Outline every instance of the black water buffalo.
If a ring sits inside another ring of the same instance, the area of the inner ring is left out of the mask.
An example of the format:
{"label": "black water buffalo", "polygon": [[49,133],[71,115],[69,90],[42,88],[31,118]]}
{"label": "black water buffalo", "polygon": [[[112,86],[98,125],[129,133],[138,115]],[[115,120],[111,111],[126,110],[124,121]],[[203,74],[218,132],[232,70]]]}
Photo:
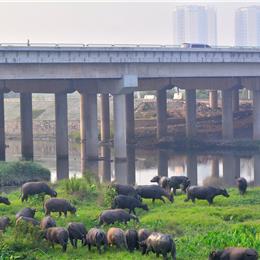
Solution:
{"label": "black water buffalo", "polygon": [[136,249],[139,249],[138,232],[136,230],[132,229],[125,231],[125,235],[126,239],[127,247],[130,252],[132,252]]}
{"label": "black water buffalo", "polygon": [[50,227],[52,228],[48,228],[45,232],[45,237],[51,244],[53,248],[55,243],[59,244],[62,246],[62,250],[64,253],[67,249],[67,247],[69,236],[69,234],[67,230],[61,227]]}
{"label": "black water buffalo", "polygon": [[118,184],[112,184],[112,188],[114,188],[118,195],[123,195],[135,197],[137,199],[141,200],[140,195],[139,197],[134,187],[130,185]]}
{"label": "black water buffalo", "polygon": [[248,183],[247,185],[247,180],[245,178],[241,177],[240,177],[236,179],[237,186],[239,190],[239,193],[242,195],[244,195],[247,189]]}
{"label": "black water buffalo", "polygon": [[228,192],[224,189],[219,188],[210,186],[209,187],[197,186],[192,186],[187,189],[187,197],[185,200],[185,202],[189,201],[191,199],[193,203],[194,203],[196,199],[203,200],[207,200],[209,204],[212,204],[215,196],[222,195],[226,197],[230,197],[229,196]]}
{"label": "black water buffalo", "polygon": [[208,259],[211,260],[257,260],[258,258],[258,254],[256,251],[256,250],[249,248],[237,248],[233,247],[231,248],[227,248],[223,250],[219,250],[211,252]]}
{"label": "black water buffalo", "polygon": [[76,248],[77,248],[77,240],[81,240],[83,246],[84,244],[85,246],[85,242],[87,231],[83,223],[80,223],[72,222],[68,224],[68,226],[69,238],[72,246]]}
{"label": "black water buffalo", "polygon": [[169,178],[169,188],[174,190],[173,191],[174,195],[176,195],[176,190],[181,188],[183,192],[187,193],[186,192],[187,189],[190,185],[190,179],[188,177],[184,176],[173,176]]}
{"label": "black water buffalo", "polygon": [[108,245],[106,233],[103,230],[95,228],[91,228],[88,232],[86,236],[86,240],[85,242],[89,249],[90,250],[91,250],[91,246],[96,246],[98,249],[99,254],[101,254],[101,247],[104,246],[104,251],[106,251]]}
{"label": "black water buffalo", "polygon": [[67,212],[71,212],[71,214],[75,214],[76,210],[76,208],[70,204],[67,200],[63,199],[53,198],[51,198],[47,200],[44,205],[45,213],[45,215],[50,215],[51,212],[59,212],[59,215],[60,217],[63,212],[65,217],[67,216]]}
{"label": "black water buffalo", "polygon": [[7,197],[4,197],[0,196],[0,203],[2,203],[6,205],[10,205],[11,203]]}
{"label": "black water buffalo", "polygon": [[25,217],[34,218],[34,217],[36,210],[35,208],[23,208],[23,209],[19,211],[16,215],[16,219],[17,219],[22,216]]}

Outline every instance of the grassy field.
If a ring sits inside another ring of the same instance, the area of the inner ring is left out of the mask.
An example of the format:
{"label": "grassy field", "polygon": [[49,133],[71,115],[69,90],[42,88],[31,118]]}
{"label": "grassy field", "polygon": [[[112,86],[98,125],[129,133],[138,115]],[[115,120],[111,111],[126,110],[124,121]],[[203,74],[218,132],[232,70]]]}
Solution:
{"label": "grassy field", "polygon": [[[143,227],[162,232],[172,234],[175,240],[177,248],[177,259],[182,260],[205,260],[211,250],[230,246],[243,246],[256,248],[260,253],[260,188],[249,189],[247,194],[243,197],[239,195],[237,189],[229,189],[230,198],[220,197],[216,198],[213,205],[210,207],[206,201],[197,201],[195,205],[190,202],[184,202],[185,195],[179,193],[175,198],[175,202],[172,204],[168,202],[164,205],[161,201],[157,201],[154,205],[149,201],[145,200],[151,210],[147,212],[137,208],[137,214],[140,219],[139,225],[131,221],[127,226],[121,225],[115,225],[126,229],[132,227],[139,228]],[[110,248],[105,254],[99,255],[94,247],[90,253],[86,247],[80,247],[74,250],[70,244],[66,253],[62,253],[59,245],[55,246],[55,249],[50,248],[46,242],[39,239],[35,232],[28,232],[25,234],[15,228],[13,224],[4,234],[0,235],[0,259],[120,259],[158,259],[152,254],[142,257],[140,252],[136,252],[131,254],[126,251],[118,251],[114,248]],[[98,216],[102,210],[108,208],[113,193],[104,186],[92,184],[84,180],[62,181],[55,186],[58,192],[58,196],[69,199],[78,209],[75,216],[69,215],[66,219],[63,215],[60,219],[57,214],[52,214],[59,226],[66,226],[68,222],[73,221],[83,222],[88,229],[96,225]],[[10,206],[0,205],[0,216],[6,215],[12,218],[14,224],[15,219],[14,216],[17,211],[23,207],[29,206],[37,208],[36,218],[40,220],[43,216],[42,204],[40,200],[36,198],[31,199],[28,203],[22,204],[19,199],[19,191],[7,195],[13,204]],[[105,231],[110,227],[104,226]]]}

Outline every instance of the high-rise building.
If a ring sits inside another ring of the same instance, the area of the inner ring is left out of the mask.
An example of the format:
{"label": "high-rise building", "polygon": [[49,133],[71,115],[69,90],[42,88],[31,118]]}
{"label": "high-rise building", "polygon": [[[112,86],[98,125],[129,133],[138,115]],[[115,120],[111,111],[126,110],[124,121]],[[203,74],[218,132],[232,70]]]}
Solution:
{"label": "high-rise building", "polygon": [[214,8],[210,7],[195,5],[190,5],[186,6],[180,6],[176,7],[173,13],[173,25],[174,44],[180,44],[185,42],[192,43],[200,43],[213,45],[217,45],[217,38],[216,33],[217,29],[216,20],[216,12]]}
{"label": "high-rise building", "polygon": [[236,11],[235,20],[235,45],[238,46],[260,46],[260,6],[251,6],[249,7],[244,8],[240,8]]}

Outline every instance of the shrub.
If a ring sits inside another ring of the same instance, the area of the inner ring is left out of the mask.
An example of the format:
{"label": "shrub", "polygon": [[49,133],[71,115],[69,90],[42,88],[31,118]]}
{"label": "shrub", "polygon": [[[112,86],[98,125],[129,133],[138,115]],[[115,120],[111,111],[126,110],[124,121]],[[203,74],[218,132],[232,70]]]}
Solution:
{"label": "shrub", "polygon": [[33,162],[23,161],[19,161],[17,162],[0,162],[0,186],[17,186],[29,181],[38,181],[42,180],[49,181],[50,179],[50,171],[46,168],[45,168],[38,164]]}

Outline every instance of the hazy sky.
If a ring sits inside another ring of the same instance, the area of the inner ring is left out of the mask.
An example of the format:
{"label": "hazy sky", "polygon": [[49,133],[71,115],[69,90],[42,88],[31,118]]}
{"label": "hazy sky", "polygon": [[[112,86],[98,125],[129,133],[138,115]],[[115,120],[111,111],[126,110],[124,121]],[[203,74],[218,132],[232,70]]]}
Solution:
{"label": "hazy sky", "polygon": [[[177,5],[183,5],[185,1],[153,2],[149,1],[115,2],[106,1],[84,2],[66,2],[62,1],[50,2],[34,1],[33,3],[20,1],[12,2],[0,2],[0,42],[26,42],[29,38],[31,42],[46,43],[103,43],[107,44],[124,43],[167,44],[173,44],[172,10]],[[210,5],[216,7],[218,20],[218,45],[234,45],[234,13],[236,8],[252,5],[260,5],[260,0],[258,2],[246,1],[240,2],[228,1],[206,1],[202,2],[196,1],[189,1],[189,4],[206,4],[210,2]]]}

